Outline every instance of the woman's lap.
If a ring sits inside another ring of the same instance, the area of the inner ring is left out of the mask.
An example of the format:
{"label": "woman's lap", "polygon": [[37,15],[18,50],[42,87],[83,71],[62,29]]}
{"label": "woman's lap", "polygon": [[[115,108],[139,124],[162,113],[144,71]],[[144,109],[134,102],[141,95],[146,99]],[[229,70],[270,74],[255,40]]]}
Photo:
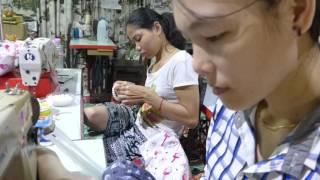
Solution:
{"label": "woman's lap", "polygon": [[120,104],[110,103],[106,103],[104,104],[108,111],[108,119],[107,126],[105,130],[103,139],[105,150],[107,163],[111,163],[117,160],[131,160],[142,157],[138,147],[144,143],[147,139],[139,130],[135,123],[136,117],[136,110],[131,107]]}
{"label": "woman's lap", "polygon": [[[104,143],[107,163],[110,164],[115,163],[109,166],[105,173],[105,180],[111,175],[119,174],[117,176],[124,175],[136,179],[146,179],[150,177],[150,179],[159,178],[169,179],[173,177],[179,177],[179,179],[189,179],[189,167],[187,158],[177,136],[172,132],[168,132],[160,130],[151,137],[145,137],[141,132],[135,122],[136,120],[136,112],[127,106],[116,104],[106,103],[105,105],[109,113],[109,117],[106,130],[104,134]],[[137,169],[133,162],[127,163],[136,159],[140,159],[145,163],[141,169]],[[129,172],[135,172],[139,174],[139,177],[134,173]],[[154,176],[149,176],[151,174]]]}

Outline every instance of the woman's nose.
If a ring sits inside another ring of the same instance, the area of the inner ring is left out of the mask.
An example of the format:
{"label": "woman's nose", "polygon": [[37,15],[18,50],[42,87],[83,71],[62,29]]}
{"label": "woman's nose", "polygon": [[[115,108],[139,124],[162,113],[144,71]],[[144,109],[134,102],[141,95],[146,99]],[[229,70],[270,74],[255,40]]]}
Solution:
{"label": "woman's nose", "polygon": [[210,58],[209,56],[202,48],[195,45],[193,45],[193,67],[196,72],[201,75],[207,75],[215,71],[215,66],[211,60],[210,62]]}
{"label": "woman's nose", "polygon": [[135,49],[140,52],[141,48],[141,47],[137,42],[135,45]]}

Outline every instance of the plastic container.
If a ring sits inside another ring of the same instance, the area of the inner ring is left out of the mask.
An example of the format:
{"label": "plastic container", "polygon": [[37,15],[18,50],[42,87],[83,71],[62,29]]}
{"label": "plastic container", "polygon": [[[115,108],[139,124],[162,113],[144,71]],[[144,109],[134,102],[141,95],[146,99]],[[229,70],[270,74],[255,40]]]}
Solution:
{"label": "plastic container", "polygon": [[63,68],[64,66],[64,49],[61,43],[61,39],[60,38],[56,38],[52,40],[56,47],[56,48],[58,55],[58,62],[54,64],[57,65],[54,67],[59,68]]}
{"label": "plastic container", "polygon": [[108,24],[106,20],[104,19],[100,19],[98,23],[97,30],[97,41],[100,42],[106,42],[108,39]]}
{"label": "plastic container", "polygon": [[66,93],[61,93],[63,94],[52,94],[47,97],[48,102],[54,106],[59,107],[63,107],[71,105],[74,101],[74,95]]}
{"label": "plastic container", "polygon": [[44,100],[39,100],[40,110],[39,118],[36,124],[34,125],[38,128],[37,135],[38,139],[37,139],[39,144],[44,146],[51,145],[52,143],[49,139],[45,137],[46,134],[51,132],[54,128],[54,123],[53,119],[52,108],[49,103],[48,103]]}

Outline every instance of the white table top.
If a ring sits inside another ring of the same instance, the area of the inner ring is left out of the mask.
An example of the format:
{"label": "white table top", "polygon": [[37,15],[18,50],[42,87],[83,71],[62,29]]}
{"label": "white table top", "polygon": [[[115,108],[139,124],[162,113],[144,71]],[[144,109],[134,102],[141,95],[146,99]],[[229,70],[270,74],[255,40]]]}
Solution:
{"label": "white table top", "polygon": [[103,42],[95,40],[90,40],[85,38],[81,38],[79,39],[73,39],[70,41],[69,48],[74,49],[99,49],[114,50],[116,47],[112,40],[108,39],[107,41]]}
{"label": "white table top", "polygon": [[82,138],[82,131],[81,133],[82,127],[81,129],[82,124],[81,120],[82,116],[81,111],[81,105],[80,107],[81,101],[81,97],[80,95],[76,95],[74,101],[71,105],[64,107],[57,107],[53,106],[54,111],[54,115],[55,125],[61,129],[71,140],[81,140]]}
{"label": "white table top", "polygon": [[73,78],[61,85],[60,90],[63,91],[68,88],[70,93],[74,95],[74,100],[72,104],[68,106],[63,107],[59,107],[53,106],[54,112],[53,111],[55,121],[55,125],[61,129],[71,140],[80,140],[82,136],[82,121],[81,123],[82,115],[82,108],[83,108],[81,104],[82,103],[81,94],[81,70],[79,69],[57,69],[58,73],[58,77],[60,75],[67,75]]}

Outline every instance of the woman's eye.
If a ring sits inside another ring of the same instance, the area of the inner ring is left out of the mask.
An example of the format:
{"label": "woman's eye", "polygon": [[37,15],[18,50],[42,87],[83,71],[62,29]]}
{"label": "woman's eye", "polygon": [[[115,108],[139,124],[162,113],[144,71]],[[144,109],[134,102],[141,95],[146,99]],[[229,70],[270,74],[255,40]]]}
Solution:
{"label": "woman's eye", "polygon": [[221,33],[217,35],[209,37],[206,38],[207,41],[211,42],[215,42],[223,38],[226,34],[226,32],[222,33]]}
{"label": "woman's eye", "polygon": [[140,42],[141,41],[141,37],[137,37],[135,38],[134,39],[135,42]]}

